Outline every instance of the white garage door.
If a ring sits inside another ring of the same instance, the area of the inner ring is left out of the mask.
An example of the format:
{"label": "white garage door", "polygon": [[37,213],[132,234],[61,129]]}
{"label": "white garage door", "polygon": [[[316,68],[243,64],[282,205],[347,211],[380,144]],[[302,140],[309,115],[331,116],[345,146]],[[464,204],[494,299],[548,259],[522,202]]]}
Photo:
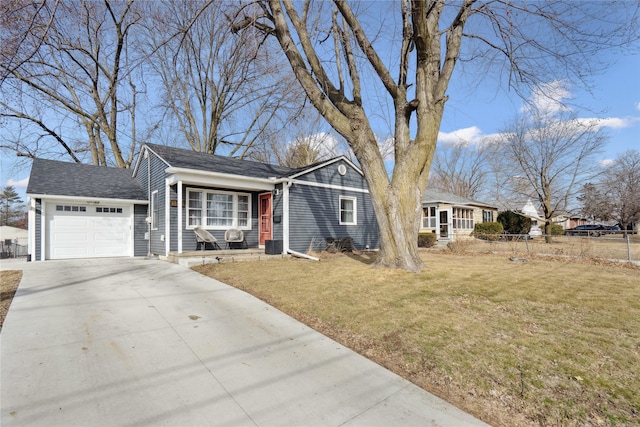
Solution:
{"label": "white garage door", "polygon": [[46,208],[46,259],[92,258],[103,257],[132,256],[131,240],[132,236],[131,217],[131,207],[118,205],[87,205],[64,203],[47,203]]}

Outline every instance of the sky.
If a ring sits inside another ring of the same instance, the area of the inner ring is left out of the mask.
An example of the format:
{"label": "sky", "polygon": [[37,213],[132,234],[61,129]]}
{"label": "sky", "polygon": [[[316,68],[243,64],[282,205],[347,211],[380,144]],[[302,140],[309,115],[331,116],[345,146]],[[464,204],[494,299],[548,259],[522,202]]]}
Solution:
{"label": "sky", "polygon": [[[547,108],[559,108],[550,104],[549,98],[561,99],[568,104],[580,106],[571,109],[581,119],[597,119],[610,139],[605,148],[597,157],[599,162],[606,164],[619,155],[630,149],[640,150],[640,55],[610,58],[615,61],[606,73],[593,77],[593,88],[589,91],[579,87],[567,88],[559,82],[548,82],[545,88],[550,97],[543,97],[532,94],[529,98],[535,105]],[[455,142],[460,139],[477,144],[483,138],[500,132],[508,122],[523,111],[524,102],[513,93],[497,93],[494,86],[478,86],[476,91],[461,99],[453,91],[447,104],[439,135],[439,142]]]}
{"label": "sky", "polygon": [[[609,137],[609,141],[602,153],[598,154],[598,161],[605,164],[627,150],[632,149],[640,150],[640,55],[630,56],[612,56],[608,59],[605,52],[602,59],[612,63],[605,73],[592,77],[593,87],[591,91],[578,87],[567,87],[560,82],[549,82],[545,89],[547,93],[572,105],[581,106],[573,111],[581,118],[598,118]],[[457,141],[461,139],[471,142],[479,142],[484,137],[500,132],[506,123],[522,112],[523,102],[515,93],[501,89],[497,90],[495,83],[479,84],[471,88],[463,81],[454,77],[448,91],[449,99],[446,105],[439,136],[439,143]],[[10,185],[14,186],[25,202],[30,165],[22,160],[22,167],[15,167],[17,157],[10,152],[4,151],[0,153],[0,181],[3,186]],[[548,98],[531,95],[529,99],[539,104],[548,102]]]}

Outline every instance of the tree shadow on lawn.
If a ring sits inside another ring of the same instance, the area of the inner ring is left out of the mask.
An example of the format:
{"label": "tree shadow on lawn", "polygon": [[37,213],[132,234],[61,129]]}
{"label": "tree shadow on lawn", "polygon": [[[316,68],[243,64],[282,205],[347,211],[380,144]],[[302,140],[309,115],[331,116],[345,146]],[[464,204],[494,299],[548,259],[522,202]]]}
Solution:
{"label": "tree shadow on lawn", "polygon": [[372,265],[375,261],[377,257],[377,253],[369,252],[357,252],[346,252],[345,254],[350,258],[354,260],[362,263],[366,265]]}

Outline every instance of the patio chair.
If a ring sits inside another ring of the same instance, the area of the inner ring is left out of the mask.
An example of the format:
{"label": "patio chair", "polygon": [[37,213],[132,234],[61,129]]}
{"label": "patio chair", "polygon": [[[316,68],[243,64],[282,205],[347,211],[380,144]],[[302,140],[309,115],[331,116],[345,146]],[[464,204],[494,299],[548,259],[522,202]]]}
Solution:
{"label": "patio chair", "polygon": [[197,245],[195,250],[198,250],[201,245],[203,252],[206,248],[208,242],[213,249],[214,250],[220,250],[221,248],[217,243],[217,239],[210,233],[206,230],[199,226],[194,227],[194,232],[196,236]]}
{"label": "patio chair", "polygon": [[226,248],[231,249],[236,249],[238,248],[245,249],[249,248],[245,240],[243,231],[238,229],[228,229],[225,233]]}

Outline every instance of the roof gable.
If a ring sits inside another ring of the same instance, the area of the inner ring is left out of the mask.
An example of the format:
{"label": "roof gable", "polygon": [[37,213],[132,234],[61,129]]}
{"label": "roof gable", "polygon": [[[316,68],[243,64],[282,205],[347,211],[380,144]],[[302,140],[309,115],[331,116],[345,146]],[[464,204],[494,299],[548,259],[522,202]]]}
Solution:
{"label": "roof gable", "polygon": [[41,159],[35,158],[33,162],[26,194],[39,195],[103,198],[131,200],[147,200],[146,195],[136,180],[131,176],[131,169],[115,168]]}

